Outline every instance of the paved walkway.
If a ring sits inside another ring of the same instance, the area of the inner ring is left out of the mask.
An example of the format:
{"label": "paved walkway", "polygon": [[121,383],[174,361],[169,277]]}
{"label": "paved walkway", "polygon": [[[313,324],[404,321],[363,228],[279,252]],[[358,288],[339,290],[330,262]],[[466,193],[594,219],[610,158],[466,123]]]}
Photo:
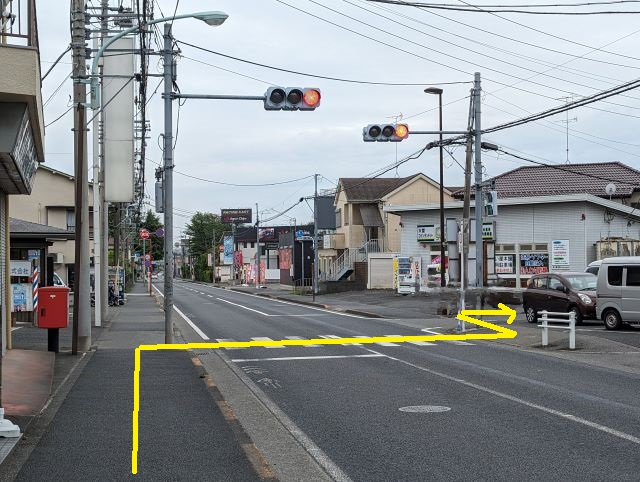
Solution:
{"label": "paved walkway", "polygon": [[186,352],[145,352],[142,357],[140,394],[138,475],[132,476],[131,470],[134,349],[141,344],[164,343],[164,316],[155,299],[144,293],[142,284],[137,284],[125,305],[114,309],[116,314],[97,342],[97,350],[85,356],[44,413],[29,426],[23,438],[1,466],[0,480],[38,481],[47,480],[81,481],[92,480],[191,480],[274,480],[269,468],[253,455],[253,466],[247,458],[246,447],[251,445],[239,427],[226,420],[234,418],[219,409],[220,399],[212,383],[206,383],[207,377]]}

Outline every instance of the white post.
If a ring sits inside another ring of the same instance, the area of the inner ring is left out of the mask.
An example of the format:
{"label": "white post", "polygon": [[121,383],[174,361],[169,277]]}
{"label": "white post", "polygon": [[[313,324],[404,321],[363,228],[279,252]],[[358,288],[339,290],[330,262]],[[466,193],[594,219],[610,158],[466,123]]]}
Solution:
{"label": "white post", "polygon": [[575,348],[575,311],[574,313],[573,311],[569,313],[570,335],[569,348],[572,350],[576,349]]}
{"label": "white post", "polygon": [[548,346],[548,315],[546,310],[541,312],[542,314],[542,346]]}

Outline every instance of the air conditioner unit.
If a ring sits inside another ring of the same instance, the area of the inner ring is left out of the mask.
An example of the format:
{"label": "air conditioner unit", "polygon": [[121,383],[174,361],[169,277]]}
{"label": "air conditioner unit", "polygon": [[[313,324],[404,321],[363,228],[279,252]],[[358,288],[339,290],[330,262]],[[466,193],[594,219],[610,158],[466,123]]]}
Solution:
{"label": "air conditioner unit", "polygon": [[53,256],[54,260],[54,264],[64,264],[64,257],[63,253],[49,253],[49,255]]}

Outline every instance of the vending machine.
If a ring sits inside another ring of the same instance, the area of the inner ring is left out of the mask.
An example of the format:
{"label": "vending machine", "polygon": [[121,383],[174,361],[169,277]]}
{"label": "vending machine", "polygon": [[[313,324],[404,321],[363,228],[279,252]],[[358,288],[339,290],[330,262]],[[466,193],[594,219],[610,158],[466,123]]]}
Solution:
{"label": "vending machine", "polygon": [[414,272],[412,269],[413,261],[413,257],[398,257],[398,293],[403,295],[416,293],[417,281],[415,277]]}

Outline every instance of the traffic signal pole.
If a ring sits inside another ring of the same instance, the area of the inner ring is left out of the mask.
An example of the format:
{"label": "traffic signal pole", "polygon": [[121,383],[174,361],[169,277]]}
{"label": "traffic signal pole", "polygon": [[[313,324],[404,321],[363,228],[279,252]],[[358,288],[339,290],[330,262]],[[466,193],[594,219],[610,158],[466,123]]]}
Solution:
{"label": "traffic signal pole", "polygon": [[319,272],[318,238],[318,204],[317,200],[318,196],[317,188],[318,182],[318,174],[314,174],[314,179],[315,183],[314,196],[314,250],[313,275],[313,301],[315,301],[315,297],[319,291],[318,283],[319,279],[318,271]]}

